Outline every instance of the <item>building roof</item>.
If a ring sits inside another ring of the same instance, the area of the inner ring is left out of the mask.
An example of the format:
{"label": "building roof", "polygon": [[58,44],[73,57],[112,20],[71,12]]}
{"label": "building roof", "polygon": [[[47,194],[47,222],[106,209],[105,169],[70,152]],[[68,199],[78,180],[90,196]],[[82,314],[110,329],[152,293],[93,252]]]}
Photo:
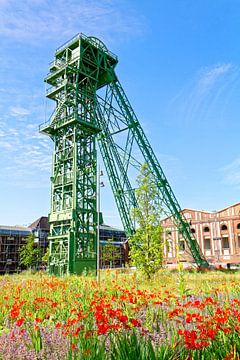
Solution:
{"label": "building roof", "polygon": [[100,230],[114,231],[123,232],[125,231],[122,229],[116,228],[105,224],[101,224],[100,226]]}
{"label": "building roof", "polygon": [[219,210],[214,211],[202,210],[194,209],[190,208],[186,208],[182,209],[182,212],[189,211],[194,211],[208,213],[210,214],[217,213],[221,212],[233,207],[238,206],[240,205],[240,202],[236,202],[238,203],[235,203],[224,208],[222,208]]}
{"label": "building roof", "polygon": [[231,205],[221,209],[215,212],[221,212],[233,207],[238,206],[240,205],[240,202],[236,202],[238,203],[235,203]]}
{"label": "building roof", "polygon": [[[34,229],[36,229],[49,230],[50,226],[49,227],[48,217],[44,216],[42,216],[36,220],[27,227],[22,226],[18,225],[14,226],[2,225],[0,225],[0,234],[15,235],[19,235],[21,232],[21,235],[27,235]],[[112,232],[123,232],[123,234],[125,230],[114,227],[108,225],[104,223],[100,225],[100,230]]]}
{"label": "building roof", "polygon": [[24,231],[24,230],[29,232],[31,230],[27,229],[29,228],[24,226],[18,225],[13,226],[5,225],[0,225],[0,229],[3,230],[1,229],[9,230]]}
{"label": "building roof", "polygon": [[0,235],[7,235],[11,236],[12,235],[20,235],[25,236],[30,234],[31,232],[31,230],[29,228],[17,225],[15,226],[4,225],[0,225]]}
{"label": "building roof", "polygon": [[[49,226],[48,217],[44,216],[42,216],[33,222],[33,223],[28,226],[30,229],[34,229],[39,228],[49,230]],[[108,225],[103,223],[104,224],[100,224],[100,229],[103,230],[110,231],[114,231],[125,232],[123,231],[125,230],[114,227]]]}
{"label": "building roof", "polygon": [[203,213],[209,213],[209,214],[214,212],[216,211],[201,210],[189,208],[186,208],[182,209],[182,212],[191,211],[195,211]]}
{"label": "building roof", "polygon": [[30,229],[35,229],[37,228],[49,230],[50,226],[49,225],[48,218],[49,217],[43,216],[41,217],[36,220],[31,224],[29,226]]}
{"label": "building roof", "polygon": [[[201,210],[189,208],[184,208],[180,211],[183,213],[187,212],[188,211],[204,213],[213,214],[220,213],[228,209],[233,207],[238,206],[240,205],[240,202],[236,202],[238,203],[235,203],[231,205],[226,207],[219,210],[213,211]],[[173,216],[173,215],[169,214],[171,215],[165,217],[160,221],[165,221]]]}

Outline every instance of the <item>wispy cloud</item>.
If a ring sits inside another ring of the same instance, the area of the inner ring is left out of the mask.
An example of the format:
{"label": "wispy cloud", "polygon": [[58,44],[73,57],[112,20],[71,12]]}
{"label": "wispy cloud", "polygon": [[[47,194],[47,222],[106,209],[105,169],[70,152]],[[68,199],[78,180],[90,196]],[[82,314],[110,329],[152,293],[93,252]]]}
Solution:
{"label": "wispy cloud", "polygon": [[[39,134],[37,125],[34,123],[27,124],[23,121],[15,121],[17,114],[10,113],[6,121],[2,120],[0,124],[0,150],[1,156],[0,179],[1,184],[4,185],[4,184],[18,186],[23,188],[44,187],[49,187],[49,181],[51,165],[51,158],[52,146],[50,139]],[[17,112],[21,113],[17,117],[25,116],[27,118],[29,115],[30,111],[25,111],[25,108],[19,107]],[[13,119],[14,120],[13,125],[9,126]]]}
{"label": "wispy cloud", "polygon": [[214,110],[221,99],[221,112],[227,106],[232,92],[240,80],[240,68],[230,63],[220,63],[207,67],[201,68],[193,78],[189,81],[187,85],[182,88],[171,101],[168,108],[169,112],[174,112],[174,117],[185,124],[200,120],[204,122]]}
{"label": "wispy cloud", "polygon": [[[29,188],[37,188],[46,193],[46,203],[50,202],[46,189],[50,189],[50,180],[52,149],[52,143],[51,139],[38,133],[38,125],[48,119],[54,105],[53,100],[51,106],[44,98],[44,89],[43,80],[49,59],[49,52],[66,41],[77,33],[83,32],[88,36],[97,36],[112,50],[112,44],[118,44],[140,36],[146,31],[146,22],[144,16],[139,13],[136,6],[126,0],[28,0],[0,0],[0,35],[1,41],[0,56],[0,184],[2,191],[1,198],[2,205],[7,188],[11,199],[11,189],[21,189],[20,193],[28,199],[30,193]],[[15,197],[12,202],[18,207]]]}
{"label": "wispy cloud", "polygon": [[215,85],[217,81],[221,78],[233,68],[232,64],[228,63],[226,64],[218,64],[211,67],[207,67],[201,70],[198,76],[197,83],[196,81],[197,90],[201,93],[205,93],[211,89]]}
{"label": "wispy cloud", "polygon": [[13,106],[9,108],[10,112],[10,116],[11,115],[15,117],[19,117],[26,116],[30,114],[30,111],[28,109],[21,107],[17,107]]}
{"label": "wispy cloud", "polygon": [[28,40],[37,39],[41,42],[48,39],[67,38],[78,32],[82,31],[88,34],[102,36],[106,39],[111,37],[117,34],[131,36],[142,33],[144,26],[144,21],[143,17],[136,13],[128,2],[100,0],[73,0],[70,2],[63,0],[54,0],[50,1],[44,0],[26,0],[24,1],[6,0],[0,2],[0,34],[4,36],[20,40]]}
{"label": "wispy cloud", "polygon": [[235,186],[239,187],[240,185],[240,158],[237,158],[230,163],[221,168],[220,171],[223,175],[223,180],[226,184]]}

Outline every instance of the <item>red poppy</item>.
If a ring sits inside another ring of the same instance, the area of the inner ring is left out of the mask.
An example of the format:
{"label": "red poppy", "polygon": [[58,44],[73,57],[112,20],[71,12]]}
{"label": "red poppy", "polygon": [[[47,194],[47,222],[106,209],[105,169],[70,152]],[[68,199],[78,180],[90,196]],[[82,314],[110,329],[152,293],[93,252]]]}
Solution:
{"label": "red poppy", "polygon": [[21,318],[17,320],[15,324],[17,324],[15,325],[21,327],[24,322],[24,320],[25,319]]}

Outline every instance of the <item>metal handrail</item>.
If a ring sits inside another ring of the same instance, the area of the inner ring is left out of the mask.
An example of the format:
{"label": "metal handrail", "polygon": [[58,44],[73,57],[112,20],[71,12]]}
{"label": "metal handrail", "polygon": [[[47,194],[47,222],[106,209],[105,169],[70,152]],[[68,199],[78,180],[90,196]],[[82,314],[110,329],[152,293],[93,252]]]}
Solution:
{"label": "metal handrail", "polygon": [[39,125],[39,131],[40,131],[46,127],[49,126],[51,121],[49,120]]}
{"label": "metal handrail", "polygon": [[59,47],[56,49],[55,53],[58,53],[59,52],[75,41],[79,38],[80,38],[82,34],[81,33],[77,33],[79,34],[74,35],[71,39],[67,41]]}
{"label": "metal handrail", "polygon": [[[59,53],[62,50],[66,48],[71,44],[75,42],[76,40],[81,38],[89,42],[96,47],[98,47],[96,43],[89,37],[83,34],[83,33],[79,33],[76,35],[56,49],[55,54]],[[116,60],[117,60],[117,56],[106,48],[105,52],[109,55]]]}
{"label": "metal handrail", "polygon": [[[52,124],[53,119],[55,116],[55,110],[50,117],[51,118],[47,121],[39,125],[39,131],[40,131],[44,128]],[[67,122],[72,120],[76,117],[74,116],[76,115],[72,114],[70,115],[69,115],[63,118],[64,119],[59,119],[57,123],[55,124],[58,125],[62,125]]]}
{"label": "metal handrail", "polygon": [[52,86],[47,89],[46,90],[46,95],[47,95],[53,91],[60,89],[61,87],[66,85],[67,83],[67,79],[64,79],[63,81],[55,86]]}

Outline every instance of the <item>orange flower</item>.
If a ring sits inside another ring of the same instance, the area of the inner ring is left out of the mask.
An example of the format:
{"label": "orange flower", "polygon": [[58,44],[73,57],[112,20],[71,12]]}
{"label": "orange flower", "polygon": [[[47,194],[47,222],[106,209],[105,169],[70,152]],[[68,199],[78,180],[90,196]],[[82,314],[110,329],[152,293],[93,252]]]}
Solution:
{"label": "orange flower", "polygon": [[130,319],[131,324],[135,327],[139,327],[141,324],[139,320],[135,319]]}
{"label": "orange flower", "polygon": [[56,302],[52,302],[51,306],[52,308],[57,307],[58,303]]}
{"label": "orange flower", "polygon": [[74,352],[77,348],[76,344],[72,343],[71,348]]}
{"label": "orange flower", "polygon": [[42,322],[42,319],[38,318],[35,318],[35,322],[40,323]]}
{"label": "orange flower", "polygon": [[89,337],[93,336],[94,332],[92,330],[88,330],[86,334],[85,333],[85,338],[89,338]]}
{"label": "orange flower", "polygon": [[120,321],[124,323],[126,323],[128,319],[128,317],[124,315],[121,315],[118,317],[119,321]]}
{"label": "orange flower", "polygon": [[24,320],[25,319],[21,318],[17,320],[15,324],[17,324],[15,325],[21,327],[24,322]]}

